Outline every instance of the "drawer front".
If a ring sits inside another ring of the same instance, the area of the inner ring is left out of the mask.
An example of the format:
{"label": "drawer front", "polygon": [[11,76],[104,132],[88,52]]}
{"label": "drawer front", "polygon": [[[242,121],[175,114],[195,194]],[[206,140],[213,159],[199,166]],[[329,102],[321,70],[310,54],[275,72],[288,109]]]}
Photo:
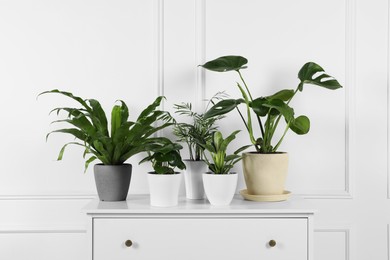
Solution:
{"label": "drawer front", "polygon": [[[249,218],[195,219],[157,219],[95,218],[93,232],[93,260],[100,260],[127,260],[131,259],[140,260],[157,260],[166,259],[177,260],[181,259],[194,260],[222,259],[227,260],[247,259],[272,260],[308,260],[307,218],[263,218],[259,219]],[[131,240],[131,246],[126,246],[126,240]]]}

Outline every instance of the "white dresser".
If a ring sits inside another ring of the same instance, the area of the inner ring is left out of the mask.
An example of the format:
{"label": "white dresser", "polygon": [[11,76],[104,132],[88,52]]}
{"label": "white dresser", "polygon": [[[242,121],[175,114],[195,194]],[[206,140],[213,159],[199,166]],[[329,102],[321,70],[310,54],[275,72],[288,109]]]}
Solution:
{"label": "white dresser", "polygon": [[214,260],[218,259],[229,260],[245,259],[252,260],[312,260],[313,218],[313,209],[309,207],[305,200],[294,197],[284,202],[257,202],[245,201],[239,196],[235,197],[230,206],[219,207],[211,206],[206,200],[202,201],[181,199],[177,207],[167,208],[157,208],[149,206],[149,196],[143,195],[129,195],[126,202],[101,202],[95,199],[83,209],[88,217],[88,240],[89,260],[186,260]]}

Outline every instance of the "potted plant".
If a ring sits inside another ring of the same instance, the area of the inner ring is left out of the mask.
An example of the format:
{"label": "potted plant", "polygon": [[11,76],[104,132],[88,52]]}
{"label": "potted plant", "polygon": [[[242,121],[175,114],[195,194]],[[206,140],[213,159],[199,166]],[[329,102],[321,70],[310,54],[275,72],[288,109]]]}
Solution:
{"label": "potted plant", "polygon": [[148,153],[148,156],[143,159],[140,163],[151,161],[154,171],[148,173],[148,180],[150,192],[150,202],[152,206],[163,207],[167,207],[176,206],[178,203],[178,197],[181,180],[181,176],[180,172],[174,171],[176,167],[181,170],[185,169],[185,165],[183,162],[179,152],[182,147],[181,145],[173,142],[167,138],[163,137],[156,137],[159,139]]}
{"label": "potted plant", "polygon": [[[62,160],[65,149],[69,145],[76,145],[84,148],[85,170],[86,171],[90,163],[98,159],[100,163],[94,165],[94,173],[97,190],[100,200],[105,201],[117,201],[126,200],[131,178],[132,165],[125,162],[134,155],[142,152],[149,151],[161,140],[153,136],[157,131],[173,124],[170,115],[166,112],[157,109],[164,97],[159,97],[145,109],[141,113],[135,122],[128,121],[129,113],[128,108],[124,101],[119,101],[120,104],[112,106],[110,128],[109,128],[106,114],[98,101],[94,99],[83,99],[72,94],[73,93],[58,90],[44,91],[40,95],[52,93],[64,95],[78,102],[82,108],[64,107],[54,108],[50,113],[55,112],[58,116],[62,111],[67,113],[67,117],[53,122],[54,123],[66,123],[70,125],[70,128],[57,129],[47,134],[46,139],[53,133],[65,133],[75,136],[75,141],[71,142],[65,144],[60,151],[57,159]],[[159,120],[163,121],[162,125],[154,127],[154,123]]]}
{"label": "potted plant", "polygon": [[[290,103],[296,94],[303,91],[303,87],[307,84],[320,86],[330,90],[334,90],[342,87],[336,79],[325,73],[323,68],[314,62],[309,62],[303,65],[298,74],[299,82],[296,89],[284,89],[277,92],[272,95],[261,97],[253,97],[246,82],[241,74],[241,70],[246,68],[248,60],[241,56],[223,56],[200,65],[207,70],[218,72],[236,71],[241,81],[237,86],[241,94],[242,98],[236,99],[226,99],[219,102],[209,109],[205,114],[205,118],[223,115],[233,110],[237,110],[249,135],[250,140],[256,151],[243,154],[243,169],[247,190],[242,192],[251,195],[257,196],[257,200],[262,200],[262,195],[267,200],[272,200],[272,196],[277,200],[281,200],[280,195],[287,194],[284,189],[287,172],[288,157],[287,153],[277,151],[289,129],[299,135],[303,135],[308,133],[310,128],[310,120],[306,115],[295,116],[294,111]],[[276,130],[280,125],[281,120],[285,122],[284,130],[280,138],[275,143],[273,139]],[[253,126],[253,121],[256,121],[259,127],[260,137],[256,137]],[[239,104],[244,104],[246,116],[239,109]]]}
{"label": "potted plant", "polygon": [[241,160],[240,153],[251,145],[241,147],[232,154],[227,156],[227,149],[229,145],[235,138],[239,131],[235,131],[229,135],[225,140],[221,132],[218,131],[213,133],[213,137],[205,143],[199,143],[209,154],[212,160],[208,160],[206,155],[204,157],[210,171],[203,174],[203,180],[205,192],[210,204],[217,206],[229,205],[230,204],[236,190],[238,176],[236,172],[231,172],[231,170],[236,163]]}
{"label": "potted plant", "polygon": [[[186,166],[186,170],[184,171],[184,175],[186,194],[186,199],[204,199],[204,191],[202,177],[202,173],[206,172],[207,166],[203,159],[203,147],[198,144],[204,142],[205,142],[211,139],[213,133],[217,130],[217,126],[215,126],[215,122],[223,117],[223,116],[210,117],[205,120],[203,112],[202,114],[193,111],[191,103],[174,104],[175,113],[185,116],[190,118],[191,122],[189,123],[177,123],[174,125],[173,132],[176,137],[178,137],[178,141],[186,144],[188,148],[189,159],[183,160]],[[206,110],[210,103],[214,104],[214,100],[219,100],[223,97],[223,93],[217,93],[209,102],[206,108]]]}

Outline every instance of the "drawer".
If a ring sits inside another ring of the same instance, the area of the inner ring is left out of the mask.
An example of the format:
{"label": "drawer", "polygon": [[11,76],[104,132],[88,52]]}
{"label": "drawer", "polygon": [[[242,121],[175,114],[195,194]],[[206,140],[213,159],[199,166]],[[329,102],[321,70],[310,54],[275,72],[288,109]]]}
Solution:
{"label": "drawer", "polygon": [[[308,225],[307,218],[198,218],[144,218],[140,219],[134,218],[94,218],[93,223],[93,260],[100,260],[127,260],[131,259],[142,260],[159,260],[163,259],[177,260],[181,259],[194,260],[222,259],[227,260],[247,259],[272,260],[308,260],[308,252]],[[132,244],[129,248],[125,244],[125,240],[131,240]],[[275,241],[276,245],[270,246],[271,239]]]}

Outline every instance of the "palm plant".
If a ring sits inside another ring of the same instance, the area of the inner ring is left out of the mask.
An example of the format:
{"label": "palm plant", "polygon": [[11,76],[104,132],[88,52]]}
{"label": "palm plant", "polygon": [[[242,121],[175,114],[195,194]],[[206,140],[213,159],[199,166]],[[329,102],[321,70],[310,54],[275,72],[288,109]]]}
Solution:
{"label": "palm plant", "polygon": [[[182,103],[174,105],[175,113],[191,118],[192,122],[190,123],[175,123],[173,130],[174,135],[178,137],[178,141],[186,143],[189,151],[189,156],[191,161],[201,161],[203,153],[204,148],[198,144],[211,139],[213,134],[218,128],[215,124],[217,120],[218,121],[225,116],[218,116],[205,118],[204,113],[201,114],[193,111],[192,104],[190,103]],[[219,100],[226,96],[223,92],[219,92],[210,99],[206,107],[206,112],[210,104],[215,105],[214,101]]]}
{"label": "palm plant", "polygon": [[[158,144],[166,140],[153,136],[156,132],[173,124],[172,119],[168,112],[162,111],[157,109],[164,97],[160,96],[156,98],[154,102],[141,112],[136,121],[128,121],[129,115],[129,111],[127,106],[124,101],[120,100],[118,105],[114,105],[111,112],[110,130],[105,112],[98,101],[94,99],[85,99],[75,96],[71,93],[55,89],[55,90],[42,92],[39,96],[45,94],[60,94],[70,98],[78,102],[82,108],[64,107],[53,108],[50,113],[55,112],[58,116],[62,110],[67,113],[67,118],[54,121],[52,123],[67,123],[72,127],[59,129],[52,131],[47,134],[46,139],[53,133],[66,133],[74,136],[76,141],[66,143],[60,150],[57,160],[62,160],[65,150],[68,145],[76,145],[84,148],[85,170],[86,171],[90,163],[96,160],[100,160],[105,165],[120,165],[133,156],[139,153],[149,151]],[[162,121],[161,125],[157,126],[153,125],[157,121]]]}
{"label": "palm plant", "polygon": [[218,131],[214,132],[211,139],[204,143],[199,143],[199,145],[203,147],[210,155],[212,161],[208,160],[206,154],[204,156],[206,163],[211,171],[216,174],[228,174],[235,164],[243,158],[238,154],[251,146],[250,145],[244,146],[238,149],[231,155],[227,155],[227,150],[228,146],[236,137],[236,135],[241,131],[237,130],[232,133],[224,140],[222,133]]}

